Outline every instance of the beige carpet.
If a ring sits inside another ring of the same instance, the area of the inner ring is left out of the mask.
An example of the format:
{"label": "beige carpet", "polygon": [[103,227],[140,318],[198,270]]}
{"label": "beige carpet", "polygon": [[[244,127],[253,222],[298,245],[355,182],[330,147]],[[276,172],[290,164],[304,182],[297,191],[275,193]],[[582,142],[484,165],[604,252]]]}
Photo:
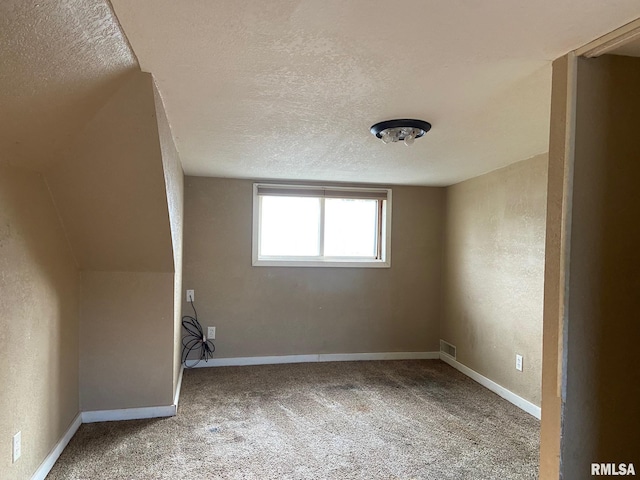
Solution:
{"label": "beige carpet", "polygon": [[537,479],[540,422],[438,360],[329,363],[213,368],[185,371],[179,413],[175,418],[82,425],[47,478],[51,480],[70,479],[429,479],[437,480]]}

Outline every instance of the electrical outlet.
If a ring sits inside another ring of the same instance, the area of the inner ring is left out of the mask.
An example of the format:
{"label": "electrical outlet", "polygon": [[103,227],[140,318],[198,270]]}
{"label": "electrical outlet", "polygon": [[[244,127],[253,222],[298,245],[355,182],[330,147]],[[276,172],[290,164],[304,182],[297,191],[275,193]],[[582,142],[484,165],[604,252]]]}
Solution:
{"label": "electrical outlet", "polygon": [[523,371],[523,356],[521,355],[516,354],[516,369],[519,371]]}
{"label": "electrical outlet", "polygon": [[215,339],[216,329],[216,327],[208,327],[207,338],[211,339]]}
{"label": "electrical outlet", "polygon": [[186,301],[189,302],[193,302],[195,301],[194,290],[187,290],[186,293]]}
{"label": "electrical outlet", "polygon": [[21,455],[21,433],[19,430],[13,437],[13,444],[12,442],[13,450],[13,455],[12,462],[14,463],[18,460]]}

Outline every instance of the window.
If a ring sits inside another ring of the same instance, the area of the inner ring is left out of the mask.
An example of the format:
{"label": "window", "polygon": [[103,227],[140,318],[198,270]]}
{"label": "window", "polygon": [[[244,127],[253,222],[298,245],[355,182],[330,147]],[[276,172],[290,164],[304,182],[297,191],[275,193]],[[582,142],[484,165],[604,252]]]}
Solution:
{"label": "window", "polygon": [[320,266],[343,267],[390,267],[391,190],[376,188],[353,188],[288,185],[254,184],[253,241],[253,266]]}

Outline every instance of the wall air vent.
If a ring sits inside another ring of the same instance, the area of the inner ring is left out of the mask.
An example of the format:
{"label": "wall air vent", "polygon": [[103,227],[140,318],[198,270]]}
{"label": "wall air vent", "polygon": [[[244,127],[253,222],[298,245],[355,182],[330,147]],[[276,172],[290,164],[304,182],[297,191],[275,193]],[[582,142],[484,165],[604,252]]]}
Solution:
{"label": "wall air vent", "polygon": [[453,345],[443,340],[440,340],[440,352],[445,354],[447,355],[455,360],[456,358],[456,347]]}

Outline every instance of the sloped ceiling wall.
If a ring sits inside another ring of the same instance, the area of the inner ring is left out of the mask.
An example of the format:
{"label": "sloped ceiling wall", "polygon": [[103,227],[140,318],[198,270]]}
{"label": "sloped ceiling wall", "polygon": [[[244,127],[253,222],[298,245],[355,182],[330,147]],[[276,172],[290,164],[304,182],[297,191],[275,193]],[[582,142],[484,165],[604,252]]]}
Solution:
{"label": "sloped ceiling wall", "polygon": [[[0,163],[40,171],[45,174],[80,269],[120,271],[173,271],[172,245],[159,136],[155,119],[152,75],[142,73],[108,0],[62,0],[44,1],[6,0],[0,6],[0,112]],[[150,114],[154,121],[145,121]]]}
{"label": "sloped ceiling wall", "polygon": [[[152,75],[142,73],[108,1],[102,0],[59,0],[43,2],[18,0],[2,1],[0,9],[0,59],[3,66],[0,70],[0,153],[0,162],[43,172],[47,179],[80,269],[120,271],[173,271],[170,229],[159,137],[155,119]],[[144,121],[148,115],[154,116],[154,122]]]}
{"label": "sloped ceiling wall", "polygon": [[101,0],[3,0],[0,5],[0,84],[1,88],[0,97],[0,162],[42,171],[58,159],[82,127],[117,88],[125,75],[138,69],[138,63],[107,1]]}
{"label": "sloped ceiling wall", "polygon": [[81,270],[107,271],[174,272],[171,234],[160,143],[156,119],[153,81],[150,74],[138,72],[130,75],[126,82],[85,127],[64,158],[48,171],[47,179]]}

